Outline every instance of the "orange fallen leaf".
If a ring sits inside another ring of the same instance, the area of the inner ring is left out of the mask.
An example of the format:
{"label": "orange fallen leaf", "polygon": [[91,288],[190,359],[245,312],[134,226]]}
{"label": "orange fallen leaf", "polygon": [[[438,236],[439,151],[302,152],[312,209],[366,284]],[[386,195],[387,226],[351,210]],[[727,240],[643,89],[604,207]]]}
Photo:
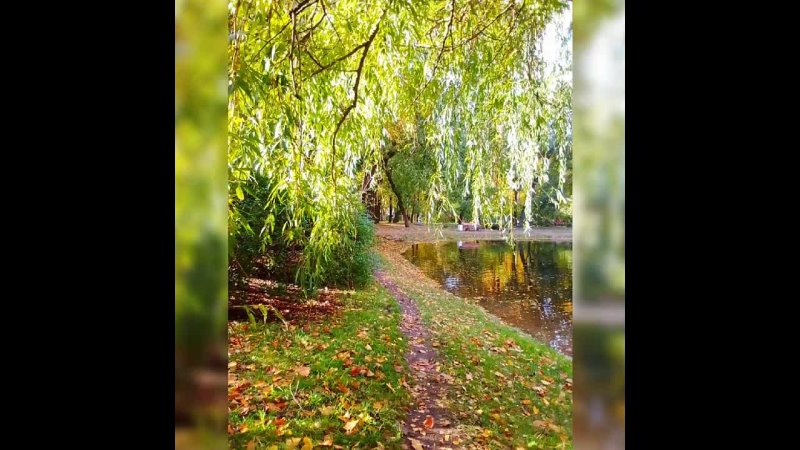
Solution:
{"label": "orange fallen leaf", "polygon": [[250,440],[246,445],[246,450],[255,450],[255,440]]}
{"label": "orange fallen leaf", "polygon": [[426,416],[428,417],[424,420],[423,424],[425,428],[429,429],[433,428],[434,424],[434,418],[431,416]]}
{"label": "orange fallen leaf", "polygon": [[303,445],[301,449],[302,450],[312,450],[313,448],[313,442],[310,438],[306,437],[304,437],[303,440]]}
{"label": "orange fallen leaf", "polygon": [[527,399],[523,399],[525,400],[522,400],[522,403],[526,405],[530,405],[531,404],[531,400]]}

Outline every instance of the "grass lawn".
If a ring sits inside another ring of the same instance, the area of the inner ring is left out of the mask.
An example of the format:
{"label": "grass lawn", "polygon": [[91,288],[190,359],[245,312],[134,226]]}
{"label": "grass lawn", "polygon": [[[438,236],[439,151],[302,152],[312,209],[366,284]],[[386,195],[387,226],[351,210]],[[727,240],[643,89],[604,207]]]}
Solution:
{"label": "grass lawn", "polygon": [[343,306],[339,312],[320,321],[286,327],[280,323],[264,323],[232,322],[229,326],[229,440],[231,449],[308,449],[324,447],[341,448],[401,448],[401,426],[409,397],[405,382],[407,370],[404,354],[407,346],[399,328],[400,315],[398,306],[386,291],[373,284],[364,289],[340,295]]}

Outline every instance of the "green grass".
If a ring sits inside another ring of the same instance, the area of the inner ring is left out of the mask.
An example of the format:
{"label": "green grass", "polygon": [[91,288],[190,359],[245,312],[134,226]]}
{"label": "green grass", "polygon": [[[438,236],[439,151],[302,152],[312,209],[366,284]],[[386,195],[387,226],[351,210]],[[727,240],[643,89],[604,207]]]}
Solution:
{"label": "green grass", "polygon": [[[325,444],[339,445],[349,448],[356,444],[365,449],[376,448],[379,442],[386,449],[400,448],[401,426],[409,395],[400,382],[407,369],[404,355],[407,345],[399,329],[400,314],[398,306],[387,292],[373,284],[343,298],[344,306],[340,314],[323,322],[285,329],[281,324],[264,324],[232,323],[229,328],[229,404],[229,448],[256,449],[310,448]],[[343,426],[348,423],[355,426],[349,434]],[[310,369],[308,376],[304,376],[305,367]]]}
{"label": "green grass", "polygon": [[449,408],[454,411],[460,423],[470,427],[474,438],[488,448],[554,449],[572,448],[572,364],[570,360],[537,340],[502,323],[479,307],[420,280],[420,274],[402,258],[384,259],[383,264],[399,286],[417,303],[424,321],[431,331],[434,343],[440,352],[441,372],[452,376],[452,384],[448,396]]}

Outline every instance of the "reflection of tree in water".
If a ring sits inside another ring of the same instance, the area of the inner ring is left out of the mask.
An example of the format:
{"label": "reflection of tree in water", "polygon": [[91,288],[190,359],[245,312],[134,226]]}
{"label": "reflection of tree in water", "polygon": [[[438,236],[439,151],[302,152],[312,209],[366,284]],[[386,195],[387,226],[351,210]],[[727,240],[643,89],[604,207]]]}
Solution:
{"label": "reflection of tree in water", "polygon": [[415,244],[405,256],[430,277],[440,282],[445,289],[459,296],[477,298],[482,305],[508,322],[535,335],[559,349],[571,349],[572,297],[572,243],[538,242],[518,242],[512,249],[504,242],[481,241],[480,243],[464,242],[460,246],[453,242],[441,244]]}

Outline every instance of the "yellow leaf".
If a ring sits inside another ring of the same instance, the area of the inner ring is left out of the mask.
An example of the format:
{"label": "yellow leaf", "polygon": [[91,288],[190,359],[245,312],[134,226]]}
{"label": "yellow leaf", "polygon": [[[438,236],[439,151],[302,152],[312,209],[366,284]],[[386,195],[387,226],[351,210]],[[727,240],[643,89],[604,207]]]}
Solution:
{"label": "yellow leaf", "polygon": [[330,406],[327,406],[320,408],[320,413],[325,416],[333,414],[334,410],[334,407]]}
{"label": "yellow leaf", "polygon": [[312,450],[313,448],[313,441],[308,437],[304,437],[303,440],[303,445],[301,449],[302,450]]}
{"label": "yellow leaf", "polygon": [[299,445],[301,441],[301,438],[288,438],[285,443],[287,450],[295,450]]}
{"label": "yellow leaf", "polygon": [[424,448],[421,442],[415,439],[411,438],[409,438],[411,442],[411,444],[414,450],[424,450]]}
{"label": "yellow leaf", "polygon": [[346,432],[346,434],[352,434],[356,426],[358,425],[359,421],[358,419],[347,422],[344,426],[344,428]]}

